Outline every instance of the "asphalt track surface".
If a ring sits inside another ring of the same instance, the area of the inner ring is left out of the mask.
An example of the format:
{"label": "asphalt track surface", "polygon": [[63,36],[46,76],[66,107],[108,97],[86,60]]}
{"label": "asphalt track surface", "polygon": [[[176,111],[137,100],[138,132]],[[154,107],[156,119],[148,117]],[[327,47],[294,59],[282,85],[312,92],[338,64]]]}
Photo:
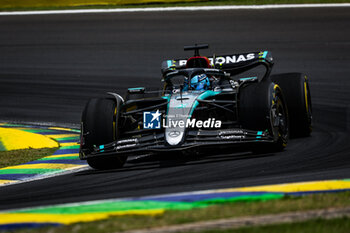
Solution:
{"label": "asphalt track surface", "polygon": [[314,109],[314,131],[311,137],[291,140],[286,150],[282,153],[257,155],[238,152],[225,153],[218,151],[211,155],[187,160],[177,160],[153,161],[128,164],[122,170],[100,171],[89,170],[42,180],[0,188],[0,209],[5,209],[49,204],[188,191],[312,180],[350,178],[350,104],[350,8],[314,8],[310,9],[239,10],[188,12],[167,12],[21,16],[0,16],[0,120],[9,120],[79,124],[82,107],[89,98],[98,96],[109,90],[123,93],[128,86],[159,86],[161,60],[192,56],[191,52],[184,52],[181,46],[200,42],[209,43],[211,48],[203,53],[207,55],[262,50],[271,50],[275,59],[274,73],[287,72],[303,72],[309,75]]}

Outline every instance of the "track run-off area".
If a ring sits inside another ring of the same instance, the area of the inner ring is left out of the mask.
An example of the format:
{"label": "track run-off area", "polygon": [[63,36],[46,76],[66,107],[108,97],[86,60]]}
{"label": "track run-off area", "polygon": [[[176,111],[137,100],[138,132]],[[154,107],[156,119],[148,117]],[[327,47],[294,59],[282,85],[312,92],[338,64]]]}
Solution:
{"label": "track run-off area", "polygon": [[33,149],[48,148],[59,148],[52,154],[36,160],[21,164],[0,168],[0,186],[7,185],[41,179],[59,175],[72,171],[80,170],[88,167],[85,161],[80,161],[78,155],[79,147],[78,143],[79,139],[79,131],[73,129],[54,127],[36,126],[12,124],[0,123],[0,151],[9,151],[13,150],[35,148]]}
{"label": "track run-off area", "polygon": [[[202,11],[134,12],[73,14],[0,16],[0,119],[4,121],[43,122],[52,122],[56,125],[72,125],[78,127],[82,109],[89,98],[99,96],[108,91],[124,94],[127,88],[139,86],[160,87],[160,62],[166,59],[188,57],[193,54],[183,51],[183,45],[198,43],[210,43],[210,50],[203,51],[203,55],[234,53],[265,50],[272,51],[275,61],[274,73],[287,72],[303,72],[309,76],[314,114],[314,132],[310,138],[291,139],[285,151],[280,153],[255,155],[248,152],[219,151],[191,159],[130,162],[121,170],[98,171],[90,169],[39,180],[0,187],[0,209],[4,210],[98,200],[133,199],[140,197],[221,189],[239,191],[241,187],[328,180],[342,183],[341,189],[349,189],[347,180],[350,176],[349,136],[350,126],[349,64],[350,40],[350,7],[314,8],[253,9]],[[317,182],[313,190],[320,190],[322,186]],[[270,192],[262,189],[254,191]]]}
{"label": "track run-off area", "polygon": [[[101,220],[114,216],[137,215],[144,215],[153,216],[160,215],[169,210],[190,210],[196,208],[206,208],[216,204],[224,203],[265,201],[282,199],[287,196],[289,197],[319,193],[329,193],[350,191],[350,179],[332,180],[269,185],[197,191],[129,198],[109,199],[84,202],[78,202],[59,205],[52,205],[0,211],[0,230],[6,230],[27,227],[54,226]],[[34,161],[8,167],[0,168],[0,187],[27,182],[31,182],[89,169],[85,161],[78,160],[78,148],[79,130],[57,127],[40,126],[0,123],[0,135],[1,151],[30,148],[59,147],[54,153]],[[328,216],[348,216],[348,209],[336,209],[331,213],[324,213]],[[319,213],[314,212],[311,216]],[[295,213],[295,218],[299,215]]]}

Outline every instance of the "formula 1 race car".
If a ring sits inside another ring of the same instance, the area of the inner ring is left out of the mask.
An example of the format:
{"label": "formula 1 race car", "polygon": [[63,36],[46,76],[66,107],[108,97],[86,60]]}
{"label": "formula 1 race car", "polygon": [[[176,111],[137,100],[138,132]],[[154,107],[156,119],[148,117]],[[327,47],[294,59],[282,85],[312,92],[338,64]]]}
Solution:
{"label": "formula 1 race car", "polygon": [[174,151],[181,152],[205,147],[230,146],[244,146],[255,153],[264,152],[277,152],[283,150],[287,143],[289,135],[293,137],[308,136],[312,130],[312,112],[310,92],[307,76],[300,73],[288,73],[271,75],[273,60],[270,52],[266,51],[206,57],[199,55],[199,50],[209,48],[207,44],[197,45],[191,46],[185,46],[185,50],[194,50],[195,54],[188,59],[168,60],[162,63],[161,69],[164,88],[156,91],[148,90],[143,87],[129,88],[125,98],[115,93],[108,93],[108,97],[90,99],[86,105],[82,114],[80,150],[80,159],[86,160],[90,166],[96,169],[104,169],[119,168],[123,166],[129,155],[138,155],[148,153],[154,153],[166,156],[164,152]]}

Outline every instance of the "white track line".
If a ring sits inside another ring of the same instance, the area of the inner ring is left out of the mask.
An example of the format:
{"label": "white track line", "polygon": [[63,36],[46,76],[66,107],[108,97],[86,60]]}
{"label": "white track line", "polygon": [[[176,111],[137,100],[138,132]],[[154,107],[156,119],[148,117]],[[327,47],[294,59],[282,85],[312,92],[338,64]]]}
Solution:
{"label": "white track line", "polygon": [[23,15],[35,15],[58,14],[80,14],[103,13],[116,13],[139,12],[158,12],[181,11],[202,11],[225,10],[236,10],[251,9],[255,10],[268,9],[295,8],[308,8],[345,7],[350,7],[350,3],[336,3],[334,4],[287,4],[265,5],[241,5],[219,6],[212,6],[174,7],[168,7],[146,8],[130,8],[108,9],[88,9],[66,10],[54,10],[32,11],[24,11],[4,12],[0,12],[0,16]]}
{"label": "white track line", "polygon": [[[0,123],[18,124],[23,125],[28,125],[29,127],[34,126],[54,127],[68,128],[73,129],[80,129],[80,125],[79,124],[69,123],[50,122],[39,122],[25,121],[11,120],[13,121],[7,120],[0,120]],[[0,14],[1,16],[1,11]]]}
{"label": "white track line", "polygon": [[75,173],[91,169],[88,165],[84,165],[84,167],[74,168],[63,170],[47,174],[38,174],[37,176],[31,177],[25,179],[7,183],[1,184],[0,183],[0,188],[7,186],[25,183],[41,180],[45,179],[59,176],[64,175]]}

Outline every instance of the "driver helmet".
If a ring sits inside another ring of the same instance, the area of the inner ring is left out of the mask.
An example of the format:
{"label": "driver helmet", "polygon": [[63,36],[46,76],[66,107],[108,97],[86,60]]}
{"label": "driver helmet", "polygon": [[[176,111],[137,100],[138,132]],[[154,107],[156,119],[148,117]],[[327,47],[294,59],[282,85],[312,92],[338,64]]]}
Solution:
{"label": "driver helmet", "polygon": [[191,88],[195,90],[207,90],[209,88],[210,84],[209,78],[204,74],[194,76],[191,80]]}

